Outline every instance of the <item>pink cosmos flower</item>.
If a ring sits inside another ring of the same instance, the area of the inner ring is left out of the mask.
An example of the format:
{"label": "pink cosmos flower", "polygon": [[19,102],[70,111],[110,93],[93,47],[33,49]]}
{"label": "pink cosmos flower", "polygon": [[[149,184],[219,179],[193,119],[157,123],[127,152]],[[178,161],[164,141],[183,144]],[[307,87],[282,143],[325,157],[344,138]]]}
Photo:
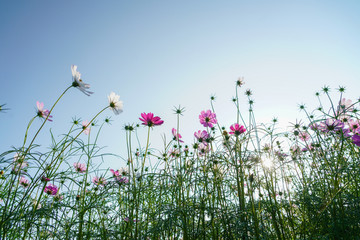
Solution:
{"label": "pink cosmos flower", "polygon": [[185,141],[179,140],[183,137],[178,133],[177,132],[175,128],[172,128],[172,134],[174,138],[173,139],[174,141],[178,141],[182,143]]}
{"label": "pink cosmos flower", "polygon": [[94,176],[96,177],[93,177],[92,181],[95,185],[100,186],[105,186],[107,183],[106,179],[102,177],[99,177],[101,178]]}
{"label": "pink cosmos flower", "polygon": [[209,127],[212,128],[214,124],[216,124],[217,123],[216,114],[211,112],[212,111],[208,110],[206,112],[204,111],[203,110],[199,116],[200,123],[205,127]]}
{"label": "pink cosmos flower", "polygon": [[18,153],[17,152],[14,156],[14,165],[12,170],[14,173],[18,173],[18,172],[23,170],[25,168],[29,166],[29,165],[25,160],[24,162],[24,157],[22,156]]}
{"label": "pink cosmos flower", "polygon": [[49,185],[45,187],[44,191],[46,194],[55,196],[56,195],[58,191],[58,187],[56,185],[50,184]]}
{"label": "pink cosmos flower", "polygon": [[360,121],[358,120],[351,119],[347,122],[347,126],[348,125],[350,130],[355,133],[356,132],[360,130]]}
{"label": "pink cosmos flower", "polygon": [[143,122],[142,125],[143,125],[151,127],[159,125],[162,125],[164,121],[162,121],[160,117],[156,116],[154,118],[154,114],[150,112],[151,113],[141,113],[141,118],[138,119]]}
{"label": "pink cosmos flower", "polygon": [[305,142],[309,140],[310,139],[310,135],[306,132],[300,132],[299,135],[298,135],[301,140]]}
{"label": "pink cosmos flower", "polygon": [[121,176],[120,172],[117,170],[115,171],[114,169],[110,169],[110,171],[113,175],[113,177],[117,177]]}
{"label": "pink cosmos flower", "polygon": [[321,122],[320,121],[319,130],[325,133],[330,132],[337,132],[343,129],[344,127],[344,123],[339,120],[329,118],[331,119],[327,119],[325,122]]}
{"label": "pink cosmos flower", "polygon": [[169,152],[169,154],[171,158],[175,158],[179,153],[180,155],[180,153],[179,149],[170,149]]}
{"label": "pink cosmos flower", "polygon": [[27,188],[29,186],[29,182],[25,177],[21,177],[19,181],[19,184],[25,188]]}
{"label": "pink cosmos flower", "polygon": [[44,109],[44,103],[38,101],[36,102],[37,106],[37,115],[38,117],[46,119],[46,117],[48,121],[52,121],[52,115],[49,115],[50,111],[46,109]]}
{"label": "pink cosmos flower", "polygon": [[203,143],[205,143],[206,146],[206,139],[208,139],[210,137],[207,131],[205,130],[201,131],[200,129],[199,131],[194,133],[195,138],[200,142]]}
{"label": "pink cosmos flower", "polygon": [[210,149],[208,145],[203,143],[200,143],[198,148],[200,156],[203,156],[210,151]]}
{"label": "pink cosmos flower", "polygon": [[243,126],[237,123],[236,123],[230,126],[230,128],[231,131],[228,133],[236,136],[238,136],[243,133],[246,132],[246,128]]}
{"label": "pink cosmos flower", "polygon": [[112,172],[114,179],[115,177],[116,182],[120,183],[118,184],[124,183],[125,183],[125,184],[129,182],[129,179],[128,178],[123,176],[123,175],[127,175],[128,174],[128,170],[125,168],[121,168],[120,170],[116,170],[116,172],[114,169],[110,169],[111,173]]}
{"label": "pink cosmos flower", "polygon": [[342,98],[340,102],[339,103],[338,109],[340,113],[340,111],[346,112],[344,111],[351,111],[353,110],[352,101],[349,99]]}
{"label": "pink cosmos flower", "polygon": [[82,124],[83,132],[86,136],[87,135],[90,133],[90,128],[88,127],[89,123],[88,121],[83,121]]}
{"label": "pink cosmos flower", "polygon": [[74,167],[76,172],[82,173],[86,172],[86,168],[87,169],[85,164],[83,163],[79,163],[77,162],[73,164]]}

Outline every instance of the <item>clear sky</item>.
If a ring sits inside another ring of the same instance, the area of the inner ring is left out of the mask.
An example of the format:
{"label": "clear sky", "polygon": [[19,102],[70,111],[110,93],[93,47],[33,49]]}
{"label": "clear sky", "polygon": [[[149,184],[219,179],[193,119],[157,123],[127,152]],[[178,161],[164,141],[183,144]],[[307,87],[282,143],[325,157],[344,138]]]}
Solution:
{"label": "clear sky", "polygon": [[[6,103],[9,110],[5,113],[0,113],[0,152],[21,144],[27,123],[35,115],[36,101],[42,101],[48,109],[72,81],[70,67],[74,63],[85,81],[95,93],[89,98],[75,88],[67,93],[53,112],[54,122],[48,123],[38,142],[45,146],[50,144],[48,131],[51,127],[55,135],[66,133],[74,116],[87,121],[107,104],[107,96],[112,90],[120,95],[124,103],[124,112],[116,117],[109,111],[100,116],[100,120],[112,115],[112,126],[104,128],[99,145],[108,146],[107,151],[125,155],[125,133],[122,126],[127,123],[137,123],[141,112],[153,112],[165,120],[165,124],[151,132],[154,144],[161,142],[160,134],[164,133],[170,138],[171,128],[176,126],[176,117],[172,112],[173,107],[180,105],[186,108],[181,124],[180,131],[187,143],[192,143],[194,130],[203,129],[198,121],[199,111],[209,109],[209,96],[214,93],[217,97],[215,106],[220,124],[228,126],[235,121],[236,112],[231,101],[234,94],[234,84],[238,77],[244,76],[246,84],[243,89],[252,88],[255,104],[255,112],[259,121],[268,122],[275,116],[285,125],[303,117],[297,107],[300,102],[316,107],[314,93],[327,84],[334,90],[340,85],[347,87],[347,96],[352,99],[360,97],[360,1],[322,0],[312,1],[239,1],[211,1],[207,0],[187,1],[112,0],[100,1],[31,1],[19,0],[15,1],[0,1],[0,104]],[[120,167],[123,163],[109,162],[114,167]],[[38,120],[33,124],[34,131],[42,121]],[[242,109],[248,109],[245,101]]]}

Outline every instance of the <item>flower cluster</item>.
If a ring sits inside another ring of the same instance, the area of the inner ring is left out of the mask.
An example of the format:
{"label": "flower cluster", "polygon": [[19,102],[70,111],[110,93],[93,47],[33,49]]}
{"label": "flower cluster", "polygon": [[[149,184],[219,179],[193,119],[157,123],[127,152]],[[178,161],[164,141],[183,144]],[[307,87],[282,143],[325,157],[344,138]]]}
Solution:
{"label": "flower cluster", "polygon": [[350,112],[354,110],[352,102],[353,101],[342,98],[336,111],[334,117],[325,120],[320,122],[315,122],[311,123],[309,127],[314,131],[319,132],[325,134],[332,134],[336,136],[347,138],[352,140],[355,145],[360,146],[360,120],[351,118]]}

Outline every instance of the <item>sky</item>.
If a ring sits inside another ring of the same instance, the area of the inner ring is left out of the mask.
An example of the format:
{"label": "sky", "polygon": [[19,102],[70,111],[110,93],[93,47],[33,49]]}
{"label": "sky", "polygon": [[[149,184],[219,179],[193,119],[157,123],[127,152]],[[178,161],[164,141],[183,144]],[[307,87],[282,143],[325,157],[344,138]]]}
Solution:
{"label": "sky", "polygon": [[[104,151],[118,154],[126,158],[125,124],[140,123],[139,119],[141,112],[152,112],[166,121],[163,125],[155,128],[151,133],[152,147],[162,146],[162,133],[170,140],[171,129],[176,126],[176,117],[172,110],[177,106],[185,107],[185,111],[180,120],[180,131],[186,143],[192,144],[194,132],[203,128],[198,120],[199,113],[210,108],[210,95],[217,96],[214,104],[220,125],[228,127],[236,121],[236,110],[231,100],[235,94],[235,81],[244,76],[245,84],[241,89],[241,109],[247,111],[248,105],[243,93],[248,88],[253,91],[254,109],[258,122],[269,122],[276,116],[282,127],[305,117],[297,108],[302,102],[311,109],[318,106],[314,93],[326,85],[330,86],[334,97],[338,96],[335,90],[340,86],[346,86],[346,97],[354,100],[359,97],[360,81],[360,2],[348,0],[286,1],[244,1],[240,0],[212,1],[206,0],[188,1],[148,1],[142,0],[72,1],[19,0],[15,1],[0,1],[0,104],[5,104],[9,110],[0,113],[0,152],[21,145],[28,122],[36,113],[36,101],[43,102],[48,110],[61,94],[72,82],[70,66],[76,64],[84,82],[89,83],[94,94],[89,97],[74,88],[65,94],[52,113],[54,121],[47,124],[35,142],[44,146],[51,145],[49,129],[58,137],[69,130],[73,118],[89,120],[108,104],[107,96],[112,91],[119,94],[124,103],[124,112],[116,116],[109,110],[99,116],[98,124],[108,117],[112,119],[111,125],[104,127],[99,139],[99,146],[107,146]],[[105,165],[115,168],[125,165],[122,160],[110,159]],[[37,118],[30,129],[29,136],[33,135],[42,122]],[[139,128],[140,143],[145,144],[146,128]]]}

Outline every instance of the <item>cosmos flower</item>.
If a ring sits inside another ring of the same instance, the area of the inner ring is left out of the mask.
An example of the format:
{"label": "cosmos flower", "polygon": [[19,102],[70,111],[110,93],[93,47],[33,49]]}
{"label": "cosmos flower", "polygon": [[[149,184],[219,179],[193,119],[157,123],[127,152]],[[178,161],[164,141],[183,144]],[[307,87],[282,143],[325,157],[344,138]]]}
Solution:
{"label": "cosmos flower", "polygon": [[360,135],[355,134],[355,135],[352,136],[352,140],[354,144],[360,147]]}
{"label": "cosmos flower", "polygon": [[175,158],[176,156],[180,154],[180,153],[179,149],[170,149],[169,152],[169,154],[171,158]]}
{"label": "cosmos flower", "polygon": [[123,112],[123,101],[120,101],[120,96],[116,94],[113,92],[112,91],[108,97],[109,105],[112,111],[117,115]]}
{"label": "cosmos flower", "polygon": [[23,156],[22,156],[18,153],[17,152],[14,156],[14,163],[13,170],[12,168],[13,173],[18,173],[20,171],[24,170],[25,168],[29,166],[29,165],[25,160]]}
{"label": "cosmos flower", "polygon": [[87,135],[90,133],[90,128],[88,127],[89,123],[88,121],[83,121],[82,124],[83,132],[86,136]]}
{"label": "cosmos flower", "polygon": [[203,110],[199,116],[200,123],[205,127],[209,127],[212,128],[214,124],[216,124],[217,123],[216,114],[211,112],[212,111],[208,110],[206,112],[204,111]]}
{"label": "cosmos flower", "polygon": [[25,177],[21,177],[19,181],[19,184],[25,188],[27,188],[29,186],[29,182]]}
{"label": "cosmos flower", "polygon": [[141,113],[141,118],[138,119],[144,123],[141,124],[147,126],[151,127],[161,125],[165,122],[159,117],[157,116],[154,117],[154,114],[150,112],[151,113]]}
{"label": "cosmos flower", "polygon": [[344,127],[344,123],[339,120],[335,119],[328,119],[324,122],[321,122],[318,128],[321,131],[325,133],[330,132],[337,132],[343,129]]}
{"label": "cosmos flower", "polygon": [[305,142],[309,140],[310,139],[310,135],[306,132],[300,132],[298,136],[300,139],[301,140]]}
{"label": "cosmos flower", "polygon": [[79,163],[77,162],[73,164],[74,167],[76,172],[82,173],[86,172],[86,167],[84,163]]}
{"label": "cosmos flower", "polygon": [[90,94],[93,94],[93,92],[89,91],[90,85],[83,82],[81,78],[81,74],[77,71],[77,66],[75,65],[71,65],[71,68],[73,80],[72,86],[77,88],[85,94],[85,95],[90,96]]}
{"label": "cosmos flower", "polygon": [[230,126],[230,128],[231,131],[228,133],[232,135],[238,136],[243,133],[246,132],[246,128],[243,126],[237,123],[236,123]]}
{"label": "cosmos flower", "polygon": [[107,183],[106,179],[102,177],[98,177],[97,176],[93,177],[92,181],[95,185],[100,186],[105,186]]}
{"label": "cosmos flower", "polygon": [[55,196],[56,195],[58,191],[58,187],[56,185],[50,184],[49,185],[45,187],[44,191],[46,194]]}
{"label": "cosmos flower", "polygon": [[202,131],[200,130],[196,132],[195,131],[194,135],[197,140],[199,141],[197,142],[204,143],[206,146],[206,139],[208,139],[210,137],[207,131],[205,130]]}
{"label": "cosmos flower", "polygon": [[360,130],[360,120],[357,120],[351,119],[347,122],[347,126],[348,125],[350,130],[355,133]]}
{"label": "cosmos flower", "polygon": [[210,151],[210,150],[209,146],[203,143],[200,143],[198,147],[200,157],[201,156],[203,156]]}
{"label": "cosmos flower", "polygon": [[46,119],[46,117],[48,121],[52,121],[51,117],[53,116],[49,115],[50,111],[46,109],[44,109],[44,103],[38,101],[36,102],[37,108],[37,115],[38,117]]}
{"label": "cosmos flower", "polygon": [[178,133],[177,132],[175,128],[172,128],[172,132],[173,138],[174,141],[178,141],[182,143],[185,141],[181,140],[179,140],[183,137]]}

